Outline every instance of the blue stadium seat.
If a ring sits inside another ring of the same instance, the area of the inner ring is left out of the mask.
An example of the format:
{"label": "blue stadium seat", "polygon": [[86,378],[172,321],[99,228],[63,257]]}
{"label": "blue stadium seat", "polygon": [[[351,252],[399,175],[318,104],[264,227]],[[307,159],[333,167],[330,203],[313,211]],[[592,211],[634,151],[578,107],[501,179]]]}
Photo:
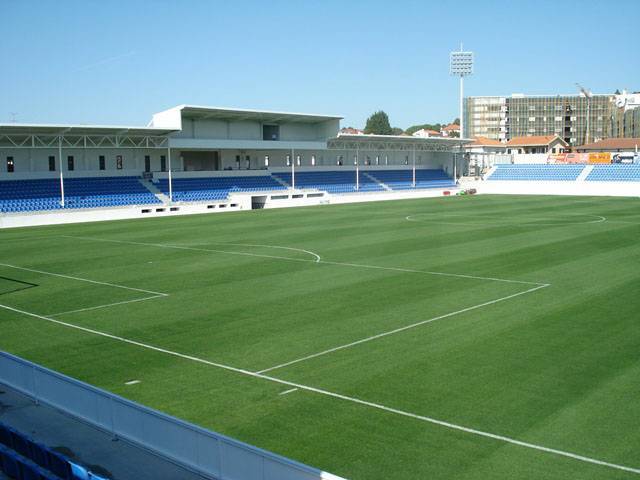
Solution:
{"label": "blue stadium seat", "polygon": [[[140,205],[161,203],[156,196],[148,190],[139,182],[137,177],[87,177],[83,178],[71,178],[65,179],[65,209],[99,208],[128,205]],[[22,180],[0,181],[0,212],[24,212],[61,209],[60,200],[60,184],[58,179],[36,179],[34,180]]]}
{"label": "blue stadium seat", "polygon": [[[330,171],[324,170],[322,171],[303,171],[295,173],[295,184],[296,188],[311,188],[321,190],[335,194],[344,193],[367,192],[384,191],[384,188],[377,182],[369,178],[361,171],[359,177],[359,189],[356,188],[356,174],[355,170]],[[279,172],[271,174],[275,177],[289,185],[293,182],[291,172]]]}
{"label": "blue stadium seat", "polygon": [[486,180],[511,181],[575,181],[586,166],[583,165],[559,165],[537,164],[499,164]]}
{"label": "blue stadium seat", "polygon": [[[283,190],[287,188],[270,176],[266,175],[255,176],[242,176],[234,177],[230,176],[212,177],[173,178],[172,183],[173,197],[173,201],[189,202],[225,200],[231,192],[254,192]],[[158,189],[166,195],[169,195],[169,184],[168,179],[160,179],[157,184]]]}
{"label": "blue stadium seat", "polygon": [[0,447],[0,468],[4,474],[10,478],[16,479],[20,477],[20,467],[18,461],[18,455],[14,452],[5,447]]}
{"label": "blue stadium seat", "polygon": [[49,469],[49,461],[48,448],[36,442],[32,442],[31,451],[31,459],[37,464],[45,469]]}
{"label": "blue stadium seat", "polygon": [[67,480],[73,480],[71,473],[71,467],[69,461],[62,455],[49,449],[48,455],[49,459],[49,470],[56,475],[61,478]]}
{"label": "blue stadium seat", "polygon": [[13,446],[12,449],[21,455],[25,457],[30,458],[32,449],[31,448],[31,442],[28,438],[17,431],[13,430],[11,433]]}
{"label": "blue stadium seat", "polygon": [[640,165],[634,164],[632,165],[595,165],[587,177],[585,181],[606,182],[640,182]]}
{"label": "blue stadium seat", "polygon": [[413,173],[412,169],[397,169],[393,170],[372,170],[367,173],[393,190],[400,190],[430,188],[447,188],[455,186],[455,182],[441,169],[416,169],[416,183],[414,188],[413,181]]}
{"label": "blue stadium seat", "polygon": [[0,444],[12,449],[13,447],[13,441],[12,432],[13,430],[1,423],[0,424]]}

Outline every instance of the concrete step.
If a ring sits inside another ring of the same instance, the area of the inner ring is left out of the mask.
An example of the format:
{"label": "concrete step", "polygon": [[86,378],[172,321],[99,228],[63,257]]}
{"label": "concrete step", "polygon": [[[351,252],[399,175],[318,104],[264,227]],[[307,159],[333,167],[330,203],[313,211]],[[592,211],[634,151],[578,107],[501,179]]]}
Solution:
{"label": "concrete step", "polygon": [[594,165],[586,165],[585,167],[580,174],[576,179],[577,182],[584,182],[589,174],[590,174],[594,167]]}
{"label": "concrete step", "polygon": [[168,196],[161,192],[151,181],[142,179],[138,179],[140,183],[152,193],[164,204],[169,204],[170,200]]}
{"label": "concrete step", "polygon": [[284,181],[275,174],[271,174],[271,177],[276,181],[283,186],[287,188],[288,188],[292,187]]}
{"label": "concrete step", "polygon": [[371,180],[377,183],[381,186],[387,191],[392,191],[392,189],[369,173],[367,172],[363,172],[363,175],[370,179]]}

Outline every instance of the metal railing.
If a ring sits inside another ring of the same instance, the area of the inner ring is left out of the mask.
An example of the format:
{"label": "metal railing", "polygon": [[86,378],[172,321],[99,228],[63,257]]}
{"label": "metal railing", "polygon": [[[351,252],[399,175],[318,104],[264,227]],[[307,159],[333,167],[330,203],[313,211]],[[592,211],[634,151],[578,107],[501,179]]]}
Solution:
{"label": "metal railing", "polygon": [[0,351],[0,382],[40,402],[53,407],[109,433],[138,445],[208,477],[223,480],[312,480],[316,479],[343,480],[336,476],[175,418],[7,353]]}

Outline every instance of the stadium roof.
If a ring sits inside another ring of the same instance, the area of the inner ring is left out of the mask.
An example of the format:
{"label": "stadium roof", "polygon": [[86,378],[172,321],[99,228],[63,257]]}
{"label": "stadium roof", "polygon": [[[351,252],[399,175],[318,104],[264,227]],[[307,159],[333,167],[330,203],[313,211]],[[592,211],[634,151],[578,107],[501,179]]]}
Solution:
{"label": "stadium roof", "polygon": [[636,150],[636,149],[640,150],[640,138],[609,138],[596,142],[574,147],[576,151],[607,151]]}
{"label": "stadium roof", "polygon": [[113,125],[92,125],[70,124],[39,124],[17,123],[5,123],[0,125],[0,135],[117,135],[162,136],[177,131],[174,129],[151,127],[119,126]]}
{"label": "stadium roof", "polygon": [[183,104],[168,110],[180,110],[181,114],[183,118],[209,119],[212,118],[216,119],[241,121],[252,120],[264,122],[273,122],[275,123],[283,121],[301,123],[319,123],[331,120],[341,120],[343,116],[287,112],[263,110],[255,110],[231,108],[191,105]]}

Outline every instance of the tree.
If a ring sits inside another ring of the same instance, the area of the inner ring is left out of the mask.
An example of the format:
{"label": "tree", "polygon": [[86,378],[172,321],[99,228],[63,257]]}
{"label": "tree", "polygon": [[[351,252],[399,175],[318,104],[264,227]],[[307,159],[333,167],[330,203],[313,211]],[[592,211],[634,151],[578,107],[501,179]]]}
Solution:
{"label": "tree", "polygon": [[459,118],[455,118],[453,122],[453,124],[458,125],[459,127],[460,123],[460,119]]}
{"label": "tree", "polygon": [[391,135],[393,131],[390,125],[389,119],[387,114],[383,111],[375,111],[367,120],[366,125],[364,131],[366,134],[387,135]]}
{"label": "tree", "polygon": [[395,135],[402,135],[404,132],[401,128],[397,127],[393,127],[392,130],[392,134]]}

